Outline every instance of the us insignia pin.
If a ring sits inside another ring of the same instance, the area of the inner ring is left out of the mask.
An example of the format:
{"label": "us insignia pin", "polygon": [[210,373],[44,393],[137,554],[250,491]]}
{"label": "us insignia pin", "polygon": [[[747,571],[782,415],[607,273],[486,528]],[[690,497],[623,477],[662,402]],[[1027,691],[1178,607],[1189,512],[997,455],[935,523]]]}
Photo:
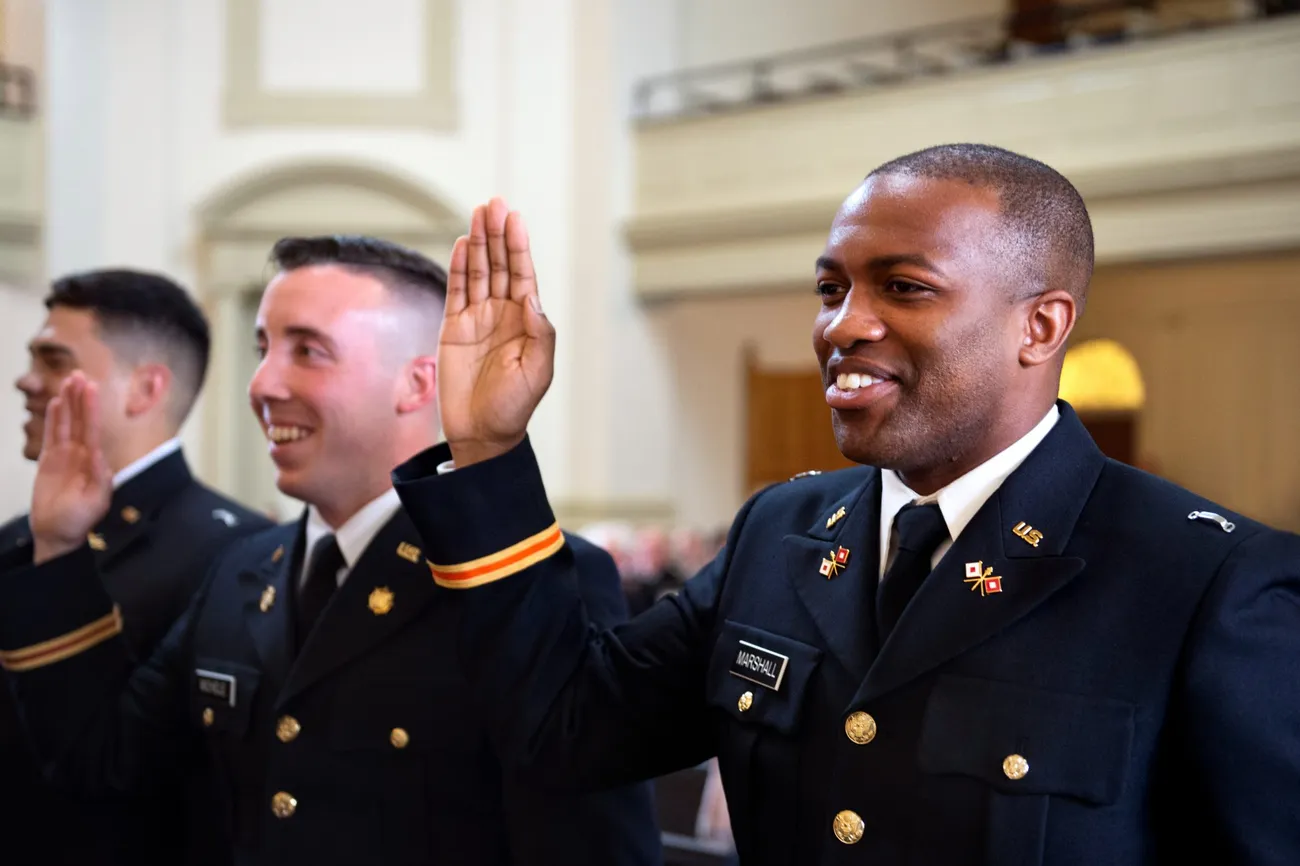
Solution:
{"label": "us insignia pin", "polygon": [[421,553],[420,549],[414,545],[406,542],[401,542],[398,546],[396,551],[398,556],[413,563],[418,563]]}
{"label": "us insignia pin", "polygon": [[276,590],[274,586],[268,585],[263,591],[260,598],[259,608],[262,613],[268,613],[274,604],[276,594]]}
{"label": "us insignia pin", "polygon": [[838,522],[846,516],[846,507],[840,507],[826,522],[826,528],[829,529],[836,525]]}
{"label": "us insignia pin", "polygon": [[1013,529],[1013,534],[1032,546],[1037,547],[1039,543],[1043,538],[1043,533],[1022,521],[1019,521]]}
{"label": "us insignia pin", "polygon": [[105,551],[107,546],[106,542],[102,535],[92,532],[87,535],[88,543],[92,550],[99,551]]}
{"label": "us insignia pin", "polygon": [[371,593],[368,600],[368,605],[371,611],[377,616],[389,613],[392,609],[394,602],[394,593],[386,587],[377,587]]}
{"label": "us insignia pin", "polygon": [[971,591],[979,590],[982,596],[992,593],[998,593],[1002,592],[1001,577],[992,575],[992,567],[986,567],[980,562],[967,562],[965,566],[966,572],[965,583],[972,584]]}
{"label": "us insignia pin", "polygon": [[282,544],[274,551],[271,557],[271,563],[277,563],[284,557],[284,548]]}

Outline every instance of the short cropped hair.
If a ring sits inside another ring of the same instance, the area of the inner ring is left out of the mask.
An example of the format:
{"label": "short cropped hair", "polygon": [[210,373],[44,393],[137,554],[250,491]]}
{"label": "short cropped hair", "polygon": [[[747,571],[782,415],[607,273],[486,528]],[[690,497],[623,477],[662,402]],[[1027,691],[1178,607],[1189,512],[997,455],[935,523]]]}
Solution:
{"label": "short cropped hair", "polygon": [[374,277],[391,291],[410,297],[424,296],[445,304],[447,285],[447,273],[443,267],[420,253],[387,240],[367,236],[347,235],[331,235],[310,237],[286,237],[276,242],[271,253],[271,263],[283,272],[316,265],[334,265]]}
{"label": "short cropped hair", "polygon": [[211,342],[208,321],[189,293],[174,281],[158,274],[125,269],[105,269],[72,274],[55,280],[44,303],[47,309],[66,308],[90,311],[94,317],[101,337],[119,360],[135,364],[154,357],[171,370],[172,384],[167,409],[177,427],[185,420],[193,406],[206,376]]}
{"label": "short cropped hair", "polygon": [[988,145],[959,143],[933,146],[884,163],[867,176],[901,175],[940,180],[952,180],[995,191],[999,197],[1002,217],[1008,230],[1008,256],[1021,271],[1016,277],[1024,296],[1055,288],[1066,289],[1083,307],[1095,262],[1094,237],[1090,218],[1082,196],[1070,181],[1046,164],[1002,148]]}

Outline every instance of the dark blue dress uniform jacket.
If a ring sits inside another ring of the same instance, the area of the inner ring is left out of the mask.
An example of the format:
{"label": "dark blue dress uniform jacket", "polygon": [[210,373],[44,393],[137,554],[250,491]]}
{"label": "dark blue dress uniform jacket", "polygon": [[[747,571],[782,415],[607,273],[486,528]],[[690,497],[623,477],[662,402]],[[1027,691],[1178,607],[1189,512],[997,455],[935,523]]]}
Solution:
{"label": "dark blue dress uniform jacket", "polygon": [[[108,514],[94,530],[97,550],[87,550],[87,569],[96,572],[109,596],[121,607],[124,643],[133,658],[144,660],[188,606],[217,550],[236,539],[271,525],[269,521],[203,485],[192,476],[181,451],[163,458],[114,490]],[[55,794],[42,780],[9,688],[0,688],[0,840],[27,840],[6,847],[0,859],[6,866],[130,864],[136,866],[208,861],[202,851],[187,860],[181,853],[185,838],[207,824],[199,813],[197,828],[185,816],[186,799],[175,790],[160,798],[89,798]],[[41,572],[31,568],[32,546],[26,515],[0,528],[0,583],[40,582]]]}
{"label": "dark blue dress uniform jacket", "polygon": [[[882,646],[873,628],[878,568],[879,472],[865,467],[790,481],[755,495],[737,516],[724,551],[680,592],[624,625],[593,636],[574,589],[574,557],[564,550],[506,578],[460,592],[466,606],[462,651],[485,701],[494,704],[493,732],[507,752],[536,772],[586,786],[650,777],[718,755],[741,861],[746,864],[880,864],[1106,866],[1202,863],[1300,865],[1300,539],[1237,516],[1178,487],[1103,457],[1067,404],[1058,425],[977,514],[919,590]],[[430,450],[396,470],[395,479],[436,570],[473,560],[544,533],[554,519],[527,445],[500,458],[437,477],[446,449]],[[983,577],[1001,577],[1000,592],[968,580],[968,562]],[[827,578],[822,565],[842,548],[848,561]]]}
{"label": "dark blue dress uniform jacket", "polygon": [[[304,522],[268,529],[224,550],[199,596],[146,663],[133,670],[121,640],[106,640],[62,661],[15,677],[39,747],[65,785],[133,790],[187,771],[183,755],[197,742],[211,755],[237,864],[505,866],[509,864],[655,864],[661,849],[647,785],[629,786],[593,795],[558,796],[522,784],[516,775],[501,768],[473,705],[454,646],[459,617],[452,593],[437,590],[409,519],[400,510],[376,536],[326,608],[299,655],[294,652],[293,607]],[[89,557],[84,550],[48,564],[40,582],[0,585],[0,634],[5,646],[36,644],[94,622],[109,610],[109,600],[79,561]],[[611,558],[591,545],[573,539],[581,574],[580,603],[594,622],[610,625],[627,616]]]}

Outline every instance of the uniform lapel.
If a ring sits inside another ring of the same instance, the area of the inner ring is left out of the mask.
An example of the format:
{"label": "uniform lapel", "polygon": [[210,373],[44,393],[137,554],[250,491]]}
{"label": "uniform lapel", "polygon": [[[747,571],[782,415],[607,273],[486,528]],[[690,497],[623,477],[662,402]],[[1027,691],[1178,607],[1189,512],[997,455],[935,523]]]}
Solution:
{"label": "uniform lapel", "polygon": [[291,670],[280,700],[284,702],[349,661],[363,654],[395,633],[420,613],[435,594],[436,588],[423,555],[416,543],[420,538],[406,513],[399,509],[371,542],[321,616]]}
{"label": "uniform lapel", "polygon": [[257,564],[241,572],[239,578],[244,599],[243,617],[266,674],[279,683],[287,678],[293,659],[293,632],[294,576],[298,573],[306,519],[305,512],[298,522],[277,527],[273,532],[276,540],[274,548]]}
{"label": "uniform lapel", "polygon": [[114,491],[109,511],[92,532],[90,543],[100,569],[107,569],[142,538],[170,500],[194,481],[182,452],[178,450],[168,455],[133,478]]}
{"label": "uniform lapel", "polygon": [[[864,677],[875,653],[874,597],[878,580],[880,484],[878,471],[871,470],[862,485],[828,508],[804,535],[790,535],[783,539],[787,562],[787,576],[818,629],[825,644],[857,683]],[[841,550],[846,551],[847,561],[828,566]]]}
{"label": "uniform lapel", "polygon": [[[1010,626],[1054,594],[1085,568],[1084,559],[1062,555],[1076,522],[1106,461],[1069,406],[1061,403],[1061,418],[1047,437],[985,504],[919,589],[881,650],[853,702],[865,703],[936,668]],[[1034,540],[1033,531],[1042,534],[1035,546],[1022,535]]]}

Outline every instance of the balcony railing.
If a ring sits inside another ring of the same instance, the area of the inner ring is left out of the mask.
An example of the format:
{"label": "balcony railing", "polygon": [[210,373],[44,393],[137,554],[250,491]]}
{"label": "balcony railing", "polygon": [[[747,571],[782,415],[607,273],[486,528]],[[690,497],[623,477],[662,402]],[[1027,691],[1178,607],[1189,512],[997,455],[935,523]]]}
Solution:
{"label": "balcony railing", "polygon": [[643,80],[634,93],[634,114],[640,122],[716,113],[858,89],[885,87],[916,79],[955,74],[963,71],[1165,37],[1300,11],[1300,0],[1093,0],[998,17],[962,21],[783,53],[765,58],[683,70]]}
{"label": "balcony railing", "polygon": [[0,61],[0,118],[25,120],[33,117],[36,112],[36,78],[32,69]]}

